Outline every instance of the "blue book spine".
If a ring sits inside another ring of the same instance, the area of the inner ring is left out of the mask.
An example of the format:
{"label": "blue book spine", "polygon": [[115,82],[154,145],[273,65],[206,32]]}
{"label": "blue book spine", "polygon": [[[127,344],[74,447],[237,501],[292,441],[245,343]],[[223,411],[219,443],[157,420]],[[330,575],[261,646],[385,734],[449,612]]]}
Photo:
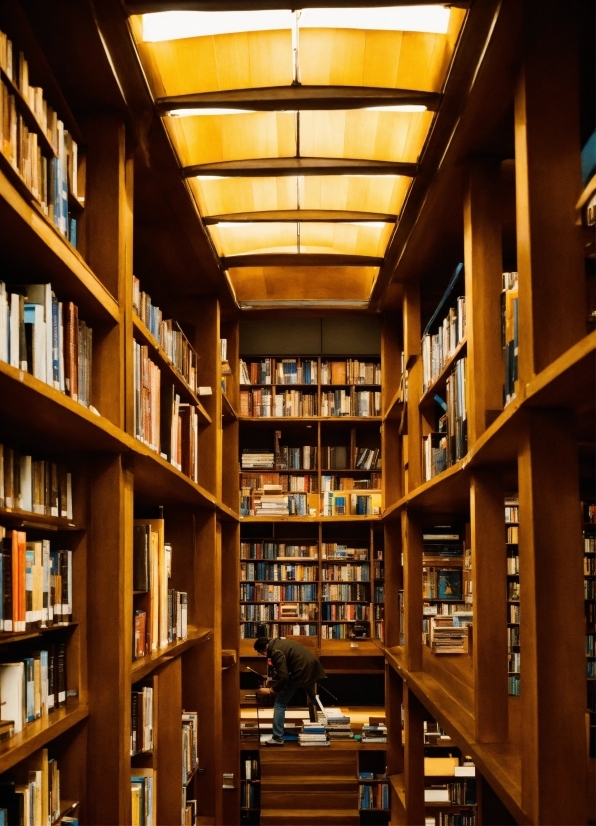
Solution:
{"label": "blue book spine", "polygon": [[59,304],[55,295],[52,295],[52,377],[55,387],[58,387],[60,378],[59,371],[60,356],[59,349],[60,344],[59,327]]}

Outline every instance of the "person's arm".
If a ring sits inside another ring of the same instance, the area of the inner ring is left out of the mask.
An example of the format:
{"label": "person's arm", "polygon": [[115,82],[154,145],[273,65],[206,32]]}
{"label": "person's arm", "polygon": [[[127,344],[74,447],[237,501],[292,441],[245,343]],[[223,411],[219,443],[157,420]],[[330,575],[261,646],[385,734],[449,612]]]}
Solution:
{"label": "person's arm", "polygon": [[280,651],[274,649],[271,655],[272,663],[278,676],[278,681],[271,687],[272,693],[277,694],[290,683],[290,676],[285,655]]}

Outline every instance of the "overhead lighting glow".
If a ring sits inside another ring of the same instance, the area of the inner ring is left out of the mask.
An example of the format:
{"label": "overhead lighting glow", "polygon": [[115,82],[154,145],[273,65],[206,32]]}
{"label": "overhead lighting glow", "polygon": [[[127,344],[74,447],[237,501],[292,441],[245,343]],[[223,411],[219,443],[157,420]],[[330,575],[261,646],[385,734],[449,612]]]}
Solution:
{"label": "overhead lighting glow", "polygon": [[353,226],[365,227],[370,228],[383,228],[387,226],[389,222],[371,221],[351,221],[349,222],[345,222]]}
{"label": "overhead lighting glow", "polygon": [[252,222],[247,221],[245,222],[237,221],[239,222],[229,221],[221,221],[214,225],[218,228],[234,228],[251,226]]}
{"label": "overhead lighting glow", "polygon": [[231,176],[202,175],[204,176],[195,176],[196,179],[200,181],[209,181],[222,180],[226,179]]}
{"label": "overhead lighting glow", "polygon": [[255,113],[255,110],[228,108],[189,108],[185,109],[175,109],[168,112],[168,116],[177,117],[206,116],[228,115],[245,114],[250,114]]}
{"label": "overhead lighting glow", "polygon": [[393,105],[382,105],[370,107],[365,107],[365,111],[378,112],[406,112],[417,113],[426,111],[427,109],[426,105],[406,104],[397,104]]}
{"label": "overhead lighting glow", "polygon": [[[295,23],[295,13],[288,10],[260,10],[256,11],[229,11],[225,12],[177,11],[143,14],[143,41],[152,42],[202,36],[272,30],[293,30]],[[419,32],[445,34],[448,29],[450,9],[442,6],[426,5],[422,6],[371,7],[357,8],[312,8],[301,10],[299,17],[299,28],[339,28]]]}
{"label": "overhead lighting glow", "polygon": [[269,10],[265,11],[231,11],[225,12],[177,11],[143,14],[143,41],[152,42],[202,36],[257,31],[286,29],[291,30],[294,24],[294,14],[288,10]]}
{"label": "overhead lighting glow", "polygon": [[300,28],[339,28],[400,31],[412,31],[445,34],[448,29],[450,10],[442,6],[429,5],[421,6],[370,7],[358,8],[312,8],[302,10],[299,22]]}

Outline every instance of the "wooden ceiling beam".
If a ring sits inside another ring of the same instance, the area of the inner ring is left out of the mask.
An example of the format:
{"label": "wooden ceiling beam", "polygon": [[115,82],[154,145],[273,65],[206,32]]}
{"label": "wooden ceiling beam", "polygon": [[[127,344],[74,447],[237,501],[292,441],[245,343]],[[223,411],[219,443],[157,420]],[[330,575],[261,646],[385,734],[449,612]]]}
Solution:
{"label": "wooden ceiling beam", "polygon": [[340,210],[277,210],[253,212],[245,212],[206,216],[202,219],[206,226],[229,222],[250,224],[255,223],[295,223],[299,222],[324,223],[380,222],[387,223],[395,223],[398,216],[393,214]]}
{"label": "wooden ceiling beam", "polygon": [[175,109],[189,109],[228,108],[249,109],[258,111],[347,110],[381,106],[410,105],[425,106],[428,111],[437,111],[442,98],[442,94],[415,90],[357,86],[339,86],[297,85],[259,88],[239,89],[197,93],[158,98],[155,103],[158,111],[162,116]]}
{"label": "wooden ceiling beam", "polygon": [[382,265],[384,258],[372,256],[344,254],[308,253],[255,253],[229,256],[220,258],[222,269],[254,267],[325,267],[329,266],[358,267],[378,267]]}
{"label": "wooden ceiling beam", "polygon": [[[126,11],[130,14],[139,14],[168,11],[242,11],[265,10],[285,10],[292,7],[288,0],[131,0],[125,4]],[[428,5],[430,0],[375,0],[374,5],[379,7],[388,6],[405,6]],[[329,8],[341,8],[354,7],[359,8],[365,5],[362,0],[325,0],[324,7]],[[321,0],[300,0],[299,8],[319,8],[322,4]],[[449,5],[459,8],[469,8],[473,0],[450,0]]]}
{"label": "wooden ceiling beam", "polygon": [[360,159],[316,158],[310,157],[304,158],[291,157],[293,158],[272,158],[229,161],[202,164],[185,167],[181,170],[183,177],[263,177],[345,175],[394,175],[410,177],[416,176],[418,165],[414,163],[396,162]]}

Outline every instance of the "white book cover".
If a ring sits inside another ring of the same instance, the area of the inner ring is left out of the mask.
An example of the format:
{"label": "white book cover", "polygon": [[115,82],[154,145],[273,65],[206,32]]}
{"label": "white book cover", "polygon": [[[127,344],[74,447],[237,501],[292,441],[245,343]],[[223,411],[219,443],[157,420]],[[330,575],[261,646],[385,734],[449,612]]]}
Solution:
{"label": "white book cover", "polygon": [[10,307],[10,365],[16,368],[20,368],[19,351],[19,324],[20,306],[19,295],[12,292]]}
{"label": "white book cover", "polygon": [[8,305],[8,300],[5,282],[0,282],[0,360],[8,363],[8,351],[9,347],[8,338],[8,328],[9,330],[8,317],[9,312]]}
{"label": "white book cover", "polygon": [[448,787],[444,789],[424,789],[424,803],[439,802],[450,802],[449,793]]}
{"label": "white book cover", "polygon": [[24,707],[25,699],[24,683],[25,679],[25,666],[23,662],[9,663],[0,664],[0,694],[2,701],[0,708],[0,719],[4,721],[13,721],[15,734],[21,732],[23,728],[25,711]]}
{"label": "white book cover", "polygon": [[30,512],[34,511],[33,510],[32,483],[32,456],[20,456],[20,498],[19,507],[23,510]]}

